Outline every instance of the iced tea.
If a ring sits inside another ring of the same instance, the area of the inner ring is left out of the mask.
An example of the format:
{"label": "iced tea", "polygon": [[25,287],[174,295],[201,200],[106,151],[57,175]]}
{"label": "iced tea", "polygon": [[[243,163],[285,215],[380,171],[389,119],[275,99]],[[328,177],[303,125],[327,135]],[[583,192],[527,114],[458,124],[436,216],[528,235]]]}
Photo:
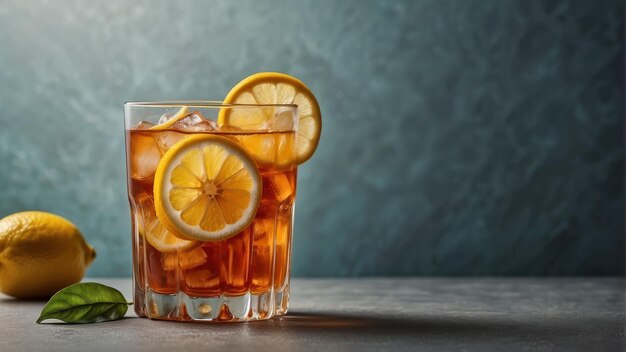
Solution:
{"label": "iced tea", "polygon": [[[128,185],[132,216],[134,278],[135,284],[135,307],[138,315],[152,318],[174,320],[229,321],[265,319],[286,313],[288,307],[290,259],[293,211],[296,189],[297,168],[294,159],[296,131],[292,124],[277,130],[270,127],[253,131],[219,126],[208,117],[216,108],[203,107],[210,111],[195,111],[181,121],[188,124],[174,125],[164,129],[153,129],[157,122],[134,121],[126,132]],[[156,167],[169,149],[184,139],[196,135],[214,135],[233,141],[248,153],[255,162],[261,177],[260,201],[250,224],[231,237],[217,241],[200,241],[175,239],[177,247],[156,248],[150,241],[151,231],[162,233],[167,230],[160,224],[155,207],[154,185]],[[296,112],[287,107],[280,112],[285,119],[285,114],[296,116]]]}

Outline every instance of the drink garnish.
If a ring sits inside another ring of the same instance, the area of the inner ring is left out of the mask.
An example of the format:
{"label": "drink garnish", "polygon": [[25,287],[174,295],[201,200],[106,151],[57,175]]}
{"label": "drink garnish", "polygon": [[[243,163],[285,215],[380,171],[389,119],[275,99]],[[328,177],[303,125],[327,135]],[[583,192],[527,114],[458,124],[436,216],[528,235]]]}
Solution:
{"label": "drink garnish", "polygon": [[219,241],[235,235],[248,226],[254,218],[261,199],[262,183],[261,177],[254,162],[243,148],[225,137],[210,135],[194,135],[182,139],[164,154],[157,167],[154,182],[154,192],[155,208],[157,216],[166,229],[178,237],[190,240]]}
{"label": "drink garnish", "polygon": [[[260,72],[247,77],[233,87],[224,100],[224,104],[294,104],[298,106],[298,120],[296,146],[296,163],[301,164],[308,160],[316,150],[321,132],[321,114],[319,105],[315,97],[308,87],[300,80],[287,74],[274,72]],[[271,106],[250,111],[244,109],[234,110],[222,109],[218,117],[218,124],[249,129],[271,129],[276,128],[280,129],[284,122],[276,118],[280,116]],[[255,156],[258,163],[273,162],[273,154]],[[243,139],[242,144],[250,143],[262,144],[258,137],[247,141]],[[258,146],[252,145],[250,149],[258,149]]]}

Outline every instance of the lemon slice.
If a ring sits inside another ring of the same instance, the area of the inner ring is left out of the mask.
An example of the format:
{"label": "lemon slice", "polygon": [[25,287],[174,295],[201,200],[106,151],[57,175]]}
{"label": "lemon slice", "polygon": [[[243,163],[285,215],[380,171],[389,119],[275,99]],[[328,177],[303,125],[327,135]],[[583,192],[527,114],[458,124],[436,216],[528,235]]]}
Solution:
{"label": "lemon slice", "polygon": [[227,138],[211,135],[192,135],[181,140],[165,153],[158,165],[155,173],[154,188],[155,208],[157,216],[166,228],[180,238],[205,241],[216,241],[228,238],[238,233],[251,223],[260,202],[262,187],[262,180],[254,162],[242,148]]}
{"label": "lemon slice", "polygon": [[[295,163],[300,164],[308,160],[316,150],[321,132],[321,112],[316,98],[306,85],[296,78],[286,74],[274,72],[260,72],[246,78],[233,87],[224,100],[224,104],[294,104],[298,106],[299,117],[297,131]],[[218,124],[239,127],[249,129],[256,127],[265,127],[274,117],[275,111],[271,108],[259,109],[257,113],[253,114],[248,111],[239,114],[236,109],[222,109],[218,116]],[[261,136],[250,137],[250,142],[243,140],[244,145],[252,144],[261,145],[270,143]],[[271,155],[264,159],[262,155],[255,155],[257,161],[268,162]],[[254,150],[255,146],[250,146],[248,150]]]}
{"label": "lemon slice", "polygon": [[180,110],[165,122],[162,124],[156,125],[149,128],[152,130],[159,130],[171,128],[172,125],[179,120],[185,117],[188,113],[188,106],[184,106],[179,109]]}
{"label": "lemon slice", "polygon": [[181,250],[186,250],[199,245],[199,242],[186,240],[176,237],[162,225],[158,218],[156,216],[154,220],[145,226],[145,237],[148,242],[159,251],[164,253],[175,252]]}
{"label": "lemon slice", "polygon": [[238,141],[254,159],[257,163],[259,167],[273,169],[277,171],[290,169],[294,165],[295,159],[295,138],[293,134],[281,133],[253,133],[251,134],[241,134],[236,137]]}
{"label": "lemon slice", "polygon": [[143,221],[138,221],[138,227],[139,231],[149,243],[159,251],[165,253],[180,251],[185,251],[195,247],[200,244],[200,242],[181,239],[175,236],[163,226],[158,218],[155,214],[153,201],[148,195],[144,194],[138,197],[137,202],[143,213]]}

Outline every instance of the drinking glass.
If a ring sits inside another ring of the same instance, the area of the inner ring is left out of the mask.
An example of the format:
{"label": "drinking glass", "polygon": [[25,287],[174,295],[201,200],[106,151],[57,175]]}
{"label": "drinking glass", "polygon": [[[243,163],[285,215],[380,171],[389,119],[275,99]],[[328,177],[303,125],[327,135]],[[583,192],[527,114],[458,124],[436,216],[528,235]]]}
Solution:
{"label": "drinking glass", "polygon": [[[298,111],[295,105],[226,104],[209,101],[158,101],[154,102],[129,102],[124,105],[128,191],[132,223],[131,233],[132,237],[134,305],[137,316],[163,320],[216,322],[262,320],[286,314],[289,302],[289,278],[297,167],[295,160]],[[251,223],[233,236],[217,241],[186,241],[186,237],[169,232],[160,222],[154,199],[155,172],[164,155],[174,146],[187,138],[199,135],[209,135],[227,139],[241,147],[253,161],[261,177],[261,198]],[[218,121],[219,113],[237,117],[237,127]],[[260,114],[267,118],[261,123],[253,119]],[[166,242],[158,242],[163,238],[172,240],[176,245],[171,246]],[[185,116],[173,116],[182,111],[186,111]]]}

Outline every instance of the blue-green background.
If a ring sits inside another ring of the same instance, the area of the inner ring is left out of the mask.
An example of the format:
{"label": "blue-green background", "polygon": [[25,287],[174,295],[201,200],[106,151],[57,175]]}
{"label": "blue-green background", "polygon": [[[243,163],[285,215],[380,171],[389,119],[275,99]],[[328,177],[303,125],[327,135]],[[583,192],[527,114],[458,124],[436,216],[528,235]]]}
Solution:
{"label": "blue-green background", "polygon": [[130,231],[125,172],[122,103],[129,100],[162,99],[219,99],[240,79],[256,71],[279,70],[302,78],[317,96],[322,107],[324,126],[320,146],[314,158],[300,168],[292,274],[301,276],[416,275],[553,275],[622,274],[624,261],[623,34],[624,2],[616,0],[580,1],[553,0],[257,1],[77,1],[0,1],[0,216],[29,208],[59,213],[76,223],[100,254],[88,273],[92,276],[130,276]]}

